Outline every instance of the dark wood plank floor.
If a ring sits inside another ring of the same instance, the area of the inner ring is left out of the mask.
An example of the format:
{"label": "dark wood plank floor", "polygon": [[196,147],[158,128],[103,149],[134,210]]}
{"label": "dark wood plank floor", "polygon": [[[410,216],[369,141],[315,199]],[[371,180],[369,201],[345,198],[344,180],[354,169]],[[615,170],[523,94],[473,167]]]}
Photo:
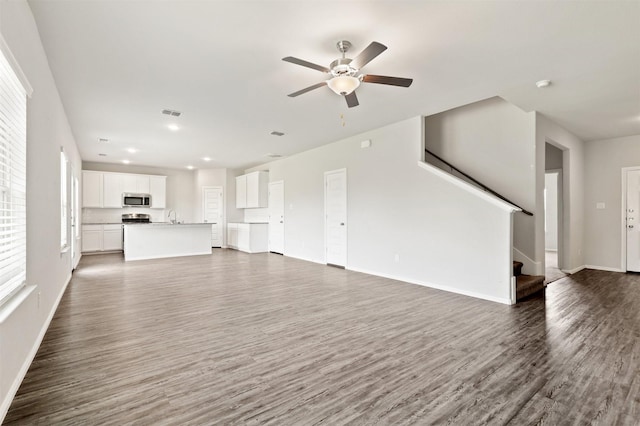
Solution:
{"label": "dark wood plank floor", "polygon": [[637,425],[640,418],[640,275],[585,270],[549,285],[546,298],[534,298],[512,307],[386,279],[268,254],[248,255],[237,251],[217,250],[210,256],[124,263],[119,255],[84,256],[71,282],[34,361],[7,415],[6,425],[129,424],[195,425],[236,424],[310,425],[315,424],[552,424]]}

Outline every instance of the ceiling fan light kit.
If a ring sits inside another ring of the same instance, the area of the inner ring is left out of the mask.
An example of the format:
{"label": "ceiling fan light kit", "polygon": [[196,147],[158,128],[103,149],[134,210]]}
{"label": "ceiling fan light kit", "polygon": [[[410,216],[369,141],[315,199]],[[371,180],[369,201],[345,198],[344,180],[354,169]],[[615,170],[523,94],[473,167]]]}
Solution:
{"label": "ceiling fan light kit", "polygon": [[338,76],[328,80],[327,84],[332,91],[339,95],[347,95],[353,92],[360,85],[360,81],[358,78],[350,76]]}
{"label": "ceiling fan light kit", "polygon": [[351,46],[350,42],[343,40],[337,43],[337,48],[342,54],[342,58],[337,59],[331,63],[329,68],[293,57],[286,57],[282,60],[330,74],[331,79],[316,84],[288,95],[290,97],[295,97],[310,91],[326,85],[334,92],[345,97],[348,107],[350,108],[360,105],[354,91],[359,87],[361,82],[389,85],[403,87],[409,87],[412,83],[412,79],[374,75],[361,74],[360,71],[364,66],[388,48],[380,43],[374,41],[357,56],[353,59],[346,57],[346,53]]}

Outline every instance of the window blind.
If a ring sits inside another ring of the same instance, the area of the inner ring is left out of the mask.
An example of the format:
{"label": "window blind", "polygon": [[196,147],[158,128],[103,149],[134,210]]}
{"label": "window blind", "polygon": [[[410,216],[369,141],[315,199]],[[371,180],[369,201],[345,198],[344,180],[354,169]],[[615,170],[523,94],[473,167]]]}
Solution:
{"label": "window blind", "polygon": [[26,93],[18,78],[9,63],[4,54],[0,53],[0,305],[24,285],[26,276]]}

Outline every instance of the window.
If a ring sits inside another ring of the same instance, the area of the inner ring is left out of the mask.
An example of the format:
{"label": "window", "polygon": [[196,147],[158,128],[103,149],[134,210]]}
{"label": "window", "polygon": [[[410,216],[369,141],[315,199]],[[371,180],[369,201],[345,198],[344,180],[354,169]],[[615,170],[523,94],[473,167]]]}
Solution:
{"label": "window", "polygon": [[3,42],[0,38],[0,305],[24,285],[26,274],[26,100],[27,92],[11,65],[14,61]]}
{"label": "window", "polygon": [[67,176],[67,160],[63,150],[60,154],[60,176],[61,188],[60,192],[61,196],[61,248],[65,249],[68,245],[68,215]]}

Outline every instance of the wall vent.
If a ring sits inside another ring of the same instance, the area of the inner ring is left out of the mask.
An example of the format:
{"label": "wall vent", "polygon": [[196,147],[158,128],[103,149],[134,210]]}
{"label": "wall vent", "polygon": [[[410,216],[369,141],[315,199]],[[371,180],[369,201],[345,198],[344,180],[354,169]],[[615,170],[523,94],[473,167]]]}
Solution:
{"label": "wall vent", "polygon": [[178,111],[174,110],[164,109],[163,111],[162,109],[162,114],[177,117],[181,116],[182,113]]}

